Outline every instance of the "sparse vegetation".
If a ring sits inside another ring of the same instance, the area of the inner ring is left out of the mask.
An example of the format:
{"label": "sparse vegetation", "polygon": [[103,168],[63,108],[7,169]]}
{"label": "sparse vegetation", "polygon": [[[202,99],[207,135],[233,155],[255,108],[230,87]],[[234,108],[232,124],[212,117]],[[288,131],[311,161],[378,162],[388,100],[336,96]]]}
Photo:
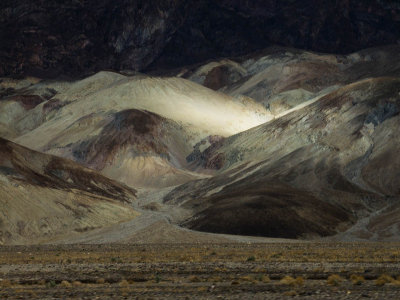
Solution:
{"label": "sparse vegetation", "polygon": [[[93,251],[89,253],[75,249],[64,252],[47,250],[46,252],[33,252],[31,256],[25,258],[14,255],[6,255],[0,256],[0,263],[5,264],[9,264],[20,263],[22,258],[25,264],[37,264],[58,263],[62,260],[67,263],[71,263],[78,264],[83,262],[88,263],[128,263],[179,262],[198,262],[209,261],[218,263],[229,260],[233,262],[253,261],[253,259],[258,263],[254,267],[260,270],[256,272],[265,272],[265,268],[262,268],[262,264],[266,262],[292,262],[325,263],[333,262],[340,263],[342,262],[355,261],[358,257],[360,262],[386,263],[400,261],[400,248],[395,244],[390,244],[385,248],[378,245],[375,247],[359,247],[355,252],[353,247],[349,247],[345,244],[340,244],[336,245],[328,244],[322,247],[310,248],[288,244],[267,247],[254,246],[234,248],[216,246],[213,250],[199,247],[187,248],[183,251],[180,247],[174,247],[167,249],[154,249],[150,248],[143,251],[142,247],[127,249],[122,248],[117,251],[110,250],[104,251]],[[321,267],[313,267],[314,273],[326,273],[325,269]],[[216,265],[215,270],[221,272],[226,272],[226,267],[222,265]],[[277,252],[276,248],[284,248],[285,252]],[[393,253],[399,254],[395,260],[393,258]],[[360,272],[359,268],[354,272]]]}
{"label": "sparse vegetation", "polygon": [[223,278],[220,276],[211,276],[209,281],[214,282],[223,282]]}
{"label": "sparse vegetation", "polygon": [[158,273],[155,277],[155,282],[158,283],[161,281],[162,281],[162,279],[160,275]]}
{"label": "sparse vegetation", "polygon": [[67,282],[69,281],[63,280],[60,284],[60,286],[68,288],[71,287],[71,283]]}
{"label": "sparse vegetation", "polygon": [[[378,260],[392,259],[385,273],[394,275],[400,265],[400,260],[393,261],[393,252],[398,252],[396,243],[384,248],[380,244],[356,245],[356,251],[351,251],[347,244],[319,244],[311,249],[307,244],[254,245],[214,245],[209,247],[180,245],[158,246],[86,246],[82,247],[68,246],[68,251],[60,251],[63,247],[41,251],[40,247],[30,250],[28,256],[24,258],[23,252],[10,247],[1,248],[0,264],[11,262],[10,266],[15,266],[12,277],[0,273],[0,298],[18,298],[16,294],[28,298],[35,293],[38,298],[52,298],[48,295],[73,292],[84,297],[91,297],[94,288],[107,294],[109,298],[118,297],[112,293],[129,298],[140,293],[154,293],[167,293],[178,297],[184,293],[193,293],[193,298],[198,293],[213,291],[220,293],[220,288],[229,284],[229,291],[240,292],[244,289],[252,292],[262,290],[267,296],[272,290],[275,295],[297,296],[307,292],[313,293],[317,290],[332,293],[343,291],[339,284],[356,296],[361,284],[371,290],[382,290],[382,285],[387,285],[397,291],[391,299],[396,299],[400,292],[396,287],[400,281],[389,275],[382,275],[382,265],[374,269],[373,263]],[[347,262],[342,263],[332,260],[341,248],[344,253],[340,259],[345,260],[344,254],[349,253],[349,257],[363,253],[362,260],[369,261],[368,268]],[[33,264],[42,264],[44,271],[47,267],[56,268],[55,272],[39,271],[41,278],[33,282],[25,274],[24,268]],[[294,270],[292,262],[301,262],[305,267],[300,275],[298,268]],[[316,265],[311,261],[316,260],[319,254],[325,261]],[[247,259],[252,256],[256,257],[257,263],[248,264]],[[124,265],[116,265],[110,258],[121,259]],[[372,253],[380,253],[379,257],[367,256],[367,249]],[[75,264],[66,265],[60,262],[71,259]],[[339,270],[337,274],[331,275],[332,265]],[[369,276],[365,278],[362,276],[366,271]],[[278,247],[286,251],[277,251]],[[213,251],[215,255],[210,256]]]}
{"label": "sparse vegetation", "polygon": [[104,278],[98,278],[96,281],[97,284],[104,284],[106,282]]}
{"label": "sparse vegetation", "polygon": [[328,276],[327,283],[330,285],[337,286],[341,284],[344,280],[340,275],[335,274]]}
{"label": "sparse vegetation", "polygon": [[2,280],[0,282],[0,287],[7,288],[5,287],[10,287],[12,284],[10,280],[6,279]]}
{"label": "sparse vegetation", "polygon": [[189,279],[190,282],[200,282],[201,281],[199,277],[197,276],[193,276],[195,275],[189,277]]}
{"label": "sparse vegetation", "polygon": [[45,286],[46,285],[46,281],[43,279],[40,280],[36,283],[39,285]]}
{"label": "sparse vegetation", "polygon": [[285,297],[286,296],[290,296],[293,297],[298,295],[298,292],[294,290],[292,290],[284,292]]}
{"label": "sparse vegetation", "polygon": [[55,281],[54,280],[50,280],[52,281],[47,282],[46,286],[49,288],[53,288],[57,285]]}
{"label": "sparse vegetation", "polygon": [[255,256],[251,256],[247,258],[247,260],[248,262],[252,262],[256,260]]}
{"label": "sparse vegetation", "polygon": [[261,282],[266,283],[270,282],[271,280],[269,277],[269,276],[261,274],[257,276],[257,280]]}
{"label": "sparse vegetation", "polygon": [[303,286],[305,281],[305,279],[303,277],[299,276],[300,277],[296,277],[295,281],[295,285],[299,286]]}
{"label": "sparse vegetation", "polygon": [[375,285],[380,286],[382,286],[388,283],[394,283],[394,278],[389,275],[385,274],[383,274],[380,276],[375,281]]}
{"label": "sparse vegetation", "polygon": [[304,278],[300,276],[301,277],[294,278],[290,276],[285,276],[280,280],[280,284],[285,285],[296,286],[300,286],[304,285]]}
{"label": "sparse vegetation", "polygon": [[126,280],[124,279],[120,281],[119,286],[121,287],[125,287],[129,286],[129,282]]}
{"label": "sparse vegetation", "polygon": [[359,275],[354,274],[353,273],[350,277],[351,282],[355,285],[360,285],[365,281],[364,277]]}
{"label": "sparse vegetation", "polygon": [[240,283],[241,282],[256,283],[257,283],[257,281],[254,277],[247,275],[248,276],[243,276],[239,278]]}

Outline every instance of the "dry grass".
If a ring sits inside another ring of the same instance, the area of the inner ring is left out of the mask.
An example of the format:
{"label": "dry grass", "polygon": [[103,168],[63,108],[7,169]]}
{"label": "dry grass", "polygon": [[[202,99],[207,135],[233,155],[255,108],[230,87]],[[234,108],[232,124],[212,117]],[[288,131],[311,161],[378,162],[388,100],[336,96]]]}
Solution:
{"label": "dry grass", "polygon": [[298,286],[303,286],[304,284],[304,278],[300,276],[301,277],[294,278],[290,276],[286,276],[282,278],[279,283],[283,285]]}
{"label": "dry grass", "polygon": [[336,274],[335,274],[328,276],[327,283],[330,285],[337,286],[341,284],[344,280],[342,277]]}
{"label": "dry grass", "polygon": [[72,285],[76,287],[81,286],[82,286],[82,282],[78,281],[74,281],[73,280]]}
{"label": "dry grass", "polygon": [[207,287],[205,287],[201,286],[203,287],[199,287],[198,286],[197,291],[202,293],[207,291]]}
{"label": "dry grass", "polygon": [[[221,286],[232,285],[228,290],[235,291],[245,289],[256,291],[260,289],[279,291],[279,293],[301,294],[306,289],[332,290],[332,292],[341,288],[332,288],[327,285],[338,286],[347,278],[343,286],[349,289],[359,289],[358,285],[363,284],[369,288],[380,290],[383,284],[400,285],[400,281],[381,273],[395,274],[400,261],[392,252],[397,252],[397,244],[311,244],[288,244],[192,245],[151,245],[135,246],[131,245],[65,246],[42,247],[11,248],[0,248],[0,261],[21,273],[8,277],[4,273],[0,278],[7,279],[0,282],[0,286],[10,286],[10,288],[0,288],[0,300],[6,295],[14,296],[12,291],[22,287],[25,292],[24,297],[29,297],[27,290],[32,287],[36,293],[45,290],[49,294],[62,290],[66,294],[72,291],[82,293],[96,289],[125,294],[129,297],[136,293],[148,291],[174,293],[181,289],[187,293],[196,292],[198,288],[207,290],[214,284],[216,292]],[[22,281],[32,282],[30,270],[35,270],[37,266],[31,264],[43,264],[43,269],[29,287]],[[378,259],[372,255],[380,250],[379,260],[394,260],[382,271],[382,264],[373,265]],[[340,260],[346,262],[337,264],[334,258],[340,249],[347,249],[351,249],[345,252],[350,256],[341,255]],[[352,263],[352,258],[357,255],[368,264],[362,265]],[[309,261],[317,260],[317,255],[322,255],[322,260],[333,260],[333,262],[319,262],[315,264]],[[331,274],[334,265],[338,275],[332,275],[325,281],[321,279]],[[364,279],[360,274],[364,274],[364,269],[368,269],[368,277]],[[57,270],[48,274],[46,265]],[[256,257],[256,263],[247,259],[252,256]],[[371,249],[371,254],[367,255],[367,249]],[[300,267],[304,262],[308,268]],[[379,276],[374,285],[373,280]]]}
{"label": "dry grass", "polygon": [[208,281],[217,283],[218,282],[222,282],[223,280],[224,279],[220,276],[211,276]]}
{"label": "dry grass", "polygon": [[298,295],[298,291],[297,293],[295,290],[292,290],[284,292],[284,295],[287,296],[294,297]]}
{"label": "dry grass", "polygon": [[388,283],[395,283],[396,280],[392,277],[391,276],[386,274],[382,274],[380,277],[375,280],[375,285],[380,286],[382,286]]}
{"label": "dry grass", "polygon": [[129,282],[126,280],[124,279],[120,281],[119,284],[120,287],[128,287],[129,286]]}
{"label": "dry grass", "polygon": [[96,281],[97,284],[105,284],[105,282],[106,282],[104,278],[98,278]]}
{"label": "dry grass", "polygon": [[64,287],[69,288],[72,286],[71,283],[65,280],[63,280],[60,284],[60,286]]}
{"label": "dry grass", "polygon": [[354,274],[353,273],[350,277],[350,281],[355,285],[361,285],[365,280],[366,279],[362,276]]}
{"label": "dry grass", "polygon": [[4,279],[5,280],[1,280],[0,283],[0,287],[3,287],[4,288],[12,286],[12,284],[10,280]]}
{"label": "dry grass", "polygon": [[241,276],[239,279],[240,282],[253,283],[257,283],[257,280],[253,277],[249,275],[245,276]]}
{"label": "dry grass", "polygon": [[189,281],[192,282],[200,282],[201,281],[199,277],[194,275],[193,275],[189,277]]}
{"label": "dry grass", "polygon": [[269,276],[265,275],[259,275],[257,278],[258,281],[265,283],[269,283],[271,280]]}
{"label": "dry grass", "polygon": [[158,248],[150,248],[143,252],[140,246],[129,249],[123,249],[116,250],[111,248],[106,251],[88,251],[77,249],[64,250],[50,249],[43,251],[31,251],[30,255],[21,254],[17,255],[14,251],[2,251],[0,258],[0,264],[47,264],[63,262],[67,264],[86,263],[114,263],[119,264],[123,263],[190,262],[218,262],[229,261],[233,262],[254,261],[258,263],[269,262],[314,262],[318,263],[331,262],[363,262],[384,263],[400,261],[400,244],[387,244],[383,247],[377,243],[368,245],[360,244],[342,244],[321,244],[321,247],[313,247],[302,244],[293,244],[275,245],[266,247],[261,245],[252,245],[235,248],[214,245],[210,247],[168,247],[168,249]]}
{"label": "dry grass", "polygon": [[47,285],[46,284],[46,281],[43,279],[42,279],[38,281],[37,284],[43,286]]}

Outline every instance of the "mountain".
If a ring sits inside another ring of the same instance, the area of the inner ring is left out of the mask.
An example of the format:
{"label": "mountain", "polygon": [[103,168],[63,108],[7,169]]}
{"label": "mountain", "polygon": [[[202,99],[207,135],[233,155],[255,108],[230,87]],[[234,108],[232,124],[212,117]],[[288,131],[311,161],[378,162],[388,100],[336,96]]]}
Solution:
{"label": "mountain", "polygon": [[375,77],[389,76],[400,77],[400,46],[387,46],[386,47],[372,48],[345,55],[319,53],[279,47],[272,47],[241,57],[230,59],[223,59],[178,69],[169,73],[168,75],[182,77],[210,88],[235,97],[248,97],[264,105],[275,116],[280,116],[296,106],[311,100],[315,100],[344,85],[363,79]]}
{"label": "mountain", "polygon": [[[226,137],[263,123],[272,118],[265,108],[251,99],[239,100],[181,78],[160,78],[141,75],[127,76],[110,72],[101,72],[93,76],[74,82],[42,81],[31,84],[11,87],[12,81],[6,80],[2,83],[4,88],[14,94],[5,96],[0,104],[0,112],[3,131],[2,135],[32,149],[68,158],[101,172],[105,175],[134,187],[168,186],[186,182],[204,175],[192,172],[185,158],[190,154],[194,145],[209,136]],[[39,99],[27,106],[29,99]]]}
{"label": "mountain", "polygon": [[221,57],[231,57],[245,54],[274,45],[278,45],[339,54],[354,52],[365,48],[398,43],[400,38],[400,3],[396,0],[335,1],[325,0],[306,0],[302,1],[282,0],[245,1],[241,0],[178,0],[136,1],[122,0],[117,2],[109,0],[58,0],[52,1],[2,0],[0,7],[0,76],[30,75],[49,78],[64,76],[84,76],[107,69],[140,71],[183,66]]}
{"label": "mountain", "polygon": [[[366,49],[349,54],[327,54],[282,47],[271,47],[247,55],[213,60],[203,63],[143,74],[135,71],[113,72],[103,71],[82,79],[43,79],[36,77],[2,78],[0,84],[0,135],[22,146],[5,143],[26,151],[40,151],[39,157],[51,157],[108,181],[106,198],[120,204],[121,194],[109,191],[115,183],[129,191],[138,190],[136,200],[128,204],[126,218],[105,215],[104,223],[88,226],[85,233],[62,237],[55,233],[53,242],[133,242],[137,237],[144,241],[191,240],[218,240],[223,235],[224,240],[261,241],[257,237],[325,240],[399,240],[399,162],[400,62],[398,45]],[[57,186],[64,186],[72,175],[58,179],[58,171],[36,179],[35,184],[57,179]],[[83,181],[73,180],[77,190],[93,195],[94,188],[84,175]],[[54,190],[46,187],[43,192],[53,199]],[[140,211],[140,216],[130,221],[127,213],[135,215],[134,211]],[[16,189],[9,181],[5,181],[4,189]],[[66,210],[58,218],[71,218]],[[33,173],[43,174],[46,168],[41,167]],[[243,236],[257,236],[254,240]],[[44,158],[33,159],[43,163]]]}
{"label": "mountain", "polygon": [[397,239],[399,222],[398,207],[399,194],[398,181],[400,163],[397,153],[399,145],[400,79],[391,77],[379,77],[358,81],[344,86],[301,108],[269,122],[230,137],[208,151],[207,156],[209,160],[217,159],[221,162],[219,174],[211,178],[190,182],[176,188],[164,198],[165,202],[181,206],[193,213],[190,217],[178,222],[192,229],[215,232],[290,238],[328,236],[356,227],[357,231],[351,230],[349,234],[352,238]]}
{"label": "mountain", "polygon": [[0,138],[0,216],[1,244],[27,244],[48,242],[57,237],[72,237],[88,231],[132,219],[139,214],[132,208],[131,203],[136,201],[136,191],[109,179],[95,172],[68,160],[37,152]]}

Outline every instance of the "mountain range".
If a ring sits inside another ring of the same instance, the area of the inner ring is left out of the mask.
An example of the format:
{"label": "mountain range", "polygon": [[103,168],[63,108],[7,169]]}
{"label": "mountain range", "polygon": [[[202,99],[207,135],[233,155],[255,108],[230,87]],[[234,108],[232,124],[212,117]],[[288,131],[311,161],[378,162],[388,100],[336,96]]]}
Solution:
{"label": "mountain range", "polygon": [[[204,62],[140,72],[136,70],[101,71],[83,78],[47,77],[35,72],[17,77],[0,78],[0,204],[3,208],[0,213],[1,244],[96,242],[122,242],[139,240],[145,242],[164,242],[170,240],[267,240],[271,238],[327,240],[398,240],[400,232],[400,160],[397,154],[400,144],[400,46],[393,45],[366,49],[346,54],[332,54],[275,46],[240,55],[208,60]],[[236,13],[238,2],[216,1],[230,14]],[[255,8],[242,15],[266,14]],[[173,36],[166,49],[180,40]],[[381,5],[380,1],[371,1],[371,5]]]}

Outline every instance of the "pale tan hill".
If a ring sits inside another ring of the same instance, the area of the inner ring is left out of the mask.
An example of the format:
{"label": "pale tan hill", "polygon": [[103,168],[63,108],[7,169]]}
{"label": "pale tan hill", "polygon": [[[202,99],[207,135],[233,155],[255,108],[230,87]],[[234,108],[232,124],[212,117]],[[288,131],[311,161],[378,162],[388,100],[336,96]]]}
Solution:
{"label": "pale tan hill", "polygon": [[[94,118],[89,116],[82,120],[78,124],[63,131],[58,138],[53,140],[52,143],[64,143],[73,137],[80,136],[76,143],[69,144],[65,147],[44,149],[57,155],[71,158],[89,167],[100,171],[107,176],[135,187],[160,187],[180,184],[195,179],[205,177],[184,169],[187,164],[184,158],[191,151],[189,133],[177,123],[150,112],[131,109],[116,113],[110,117],[100,120],[100,124],[90,123]],[[92,131],[99,130],[98,134],[93,136],[89,135],[83,137],[81,129],[88,121],[90,125],[87,129]]]}
{"label": "pale tan hill", "polygon": [[[239,102],[233,98],[206,88],[189,81],[178,78],[156,78],[144,76],[127,77],[116,73],[101,72],[91,77],[71,84],[66,90],[63,82],[49,84],[55,90],[62,84],[62,91],[53,97],[53,101],[49,101],[48,106],[57,101],[57,119],[64,115],[69,117],[69,123],[90,114],[109,111],[120,111],[128,109],[146,110],[175,121],[190,126],[207,134],[216,134],[227,136],[256,126],[270,119],[268,113],[255,104]],[[62,126],[54,121],[54,116],[46,116],[47,127],[57,125]],[[37,93],[42,84],[32,85],[25,95],[29,91]],[[46,106],[44,104],[39,107],[35,107],[36,111],[29,114],[44,114],[39,110]],[[11,99],[2,99],[7,101]]]}
{"label": "pale tan hill", "polygon": [[400,46],[389,46],[385,47],[368,49],[347,55],[340,55],[317,53],[300,50],[278,47],[273,47],[247,56],[210,62],[204,65],[188,67],[172,73],[179,76],[238,98],[249,97],[266,106],[274,116],[278,116],[288,110],[306,101],[325,95],[342,86],[365,78],[388,76],[400,76]]}
{"label": "pale tan hill", "polygon": [[[185,158],[192,150],[192,146],[200,140],[210,135],[228,136],[263,123],[271,118],[264,108],[250,100],[241,101],[180,78],[156,78],[139,75],[131,77],[109,72],[101,72],[93,76],[77,82],[48,82],[42,81],[25,85],[18,90],[16,82],[12,91],[0,101],[0,110],[2,135],[33,149],[72,159],[97,170],[110,177],[121,181],[134,187],[155,187],[175,185],[204,176],[190,172]],[[9,81],[4,80],[3,87],[12,85]]]}
{"label": "pale tan hill", "polygon": [[164,202],[182,206],[192,213],[192,217],[176,221],[193,229],[215,232],[297,238],[304,237],[330,236],[350,228],[357,228],[341,238],[397,239],[399,234],[399,217],[397,204],[400,198],[400,160],[397,154],[400,147],[400,117],[400,79],[386,77],[364,80],[345,86],[300,109],[295,110],[275,120],[231,137],[205,150],[207,154],[199,163],[206,167],[208,162],[219,159],[220,174],[212,178],[188,183],[177,188],[164,198]]}
{"label": "pale tan hill", "polygon": [[132,219],[139,214],[133,210],[131,205],[136,198],[134,190],[109,179],[91,170],[82,167],[71,161],[34,151],[0,138],[0,218],[1,244],[35,244],[45,242],[56,237],[73,237],[79,235],[83,232],[107,226]]}
{"label": "pale tan hill", "polygon": [[[274,48],[237,60],[223,60],[181,70],[176,74],[214,89],[218,92],[181,78],[164,78],[142,75],[128,76],[104,71],[80,81],[43,81],[31,78],[20,81],[8,79],[0,83],[0,134],[22,144],[47,153],[73,160],[106,176],[140,190],[137,209],[142,212],[142,217],[109,227],[101,227],[82,236],[55,237],[52,241],[65,242],[132,242],[136,239],[150,241],[165,240],[176,233],[206,239],[208,235],[186,234],[186,229],[177,229],[176,224],[195,230],[218,233],[283,238],[332,238],[341,240],[370,239],[397,240],[399,235],[399,186],[400,164],[397,153],[399,148],[400,74],[398,46],[367,50],[345,56],[327,55],[290,49]],[[147,238],[151,231],[157,236]]]}

